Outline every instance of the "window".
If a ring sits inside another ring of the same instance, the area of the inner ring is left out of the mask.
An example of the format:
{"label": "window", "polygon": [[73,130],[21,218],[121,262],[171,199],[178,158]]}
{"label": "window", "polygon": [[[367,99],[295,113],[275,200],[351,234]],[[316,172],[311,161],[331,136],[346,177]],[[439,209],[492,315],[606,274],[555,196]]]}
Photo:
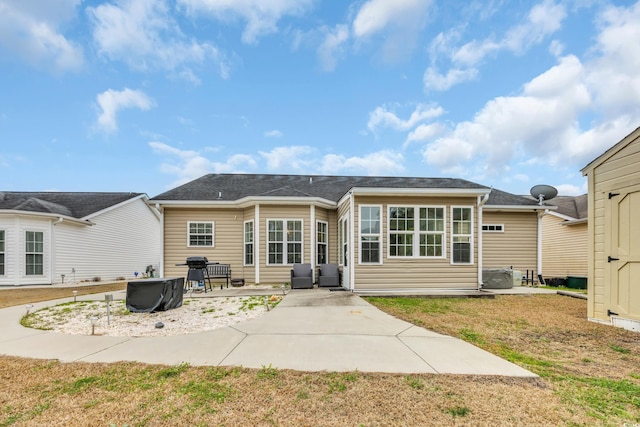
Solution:
{"label": "window", "polygon": [[378,206],[360,206],[360,263],[381,263],[381,208]]}
{"label": "window", "polygon": [[244,221],[244,265],[254,265],[254,221]]}
{"label": "window", "polygon": [[303,258],[302,249],[303,238],[302,227],[302,220],[267,220],[267,258],[268,264],[285,264],[285,259],[287,264],[301,263]]}
{"label": "window", "polygon": [[5,273],[5,232],[4,230],[0,230],[0,275],[4,275]]}
{"label": "window", "polygon": [[213,222],[188,222],[188,247],[214,247],[214,226]]}
{"label": "window", "polygon": [[44,233],[35,231],[26,231],[25,238],[25,254],[26,258],[25,263],[25,275],[43,275],[44,243]]}
{"label": "window", "polygon": [[444,233],[445,223],[443,207],[405,207],[389,206],[389,257],[431,257],[438,258],[444,256]]}
{"label": "window", "polygon": [[316,234],[317,234],[316,240],[317,244],[317,265],[328,263],[328,223],[323,221],[318,221],[317,224]]}
{"label": "window", "polygon": [[461,264],[472,264],[472,232],[473,228],[472,213],[472,207],[452,207],[452,263]]}
{"label": "window", "polygon": [[482,231],[485,232],[504,232],[504,225],[502,224],[485,224],[483,225],[482,226]]}

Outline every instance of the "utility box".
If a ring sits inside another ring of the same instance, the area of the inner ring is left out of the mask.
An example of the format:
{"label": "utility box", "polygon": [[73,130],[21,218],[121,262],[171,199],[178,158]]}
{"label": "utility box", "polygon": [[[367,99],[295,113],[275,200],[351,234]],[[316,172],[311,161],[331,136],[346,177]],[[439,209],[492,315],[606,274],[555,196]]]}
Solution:
{"label": "utility box", "polygon": [[[482,274],[483,288],[490,289],[508,289],[513,288],[514,284],[514,273],[512,269],[508,268],[490,268],[488,269],[483,269]],[[522,277],[520,274],[520,278]]]}

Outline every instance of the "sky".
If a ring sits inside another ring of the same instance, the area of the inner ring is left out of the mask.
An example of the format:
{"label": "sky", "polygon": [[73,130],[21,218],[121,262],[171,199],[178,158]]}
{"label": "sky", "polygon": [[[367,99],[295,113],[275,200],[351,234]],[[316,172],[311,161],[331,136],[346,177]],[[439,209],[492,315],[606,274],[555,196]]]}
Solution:
{"label": "sky", "polygon": [[461,178],[517,194],[528,194],[532,185],[555,185],[562,196],[586,193],[586,180],[579,170],[640,125],[640,1],[570,0],[324,0],[0,0],[0,191],[140,191],[152,197],[208,173],[252,173],[442,177]]}

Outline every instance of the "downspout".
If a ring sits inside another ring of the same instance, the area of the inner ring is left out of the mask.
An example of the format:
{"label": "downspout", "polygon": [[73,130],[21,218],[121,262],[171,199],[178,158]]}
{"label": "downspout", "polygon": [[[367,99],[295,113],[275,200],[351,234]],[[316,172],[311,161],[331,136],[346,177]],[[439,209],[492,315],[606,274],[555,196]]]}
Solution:
{"label": "downspout", "polygon": [[260,238],[260,205],[256,203],[254,211],[254,282],[256,285],[260,283],[260,267],[261,263],[260,258],[260,249],[261,245]]}
{"label": "downspout", "polygon": [[539,280],[542,276],[542,236],[542,217],[546,215],[549,211],[546,209],[542,212],[538,212],[537,219],[537,272]]}
{"label": "downspout", "polygon": [[310,205],[310,222],[311,222],[309,226],[310,232],[309,240],[310,244],[310,262],[312,270],[312,278],[314,284],[316,280],[316,260],[315,249],[317,244],[316,240],[317,236],[315,213],[315,205]]}
{"label": "downspout", "polygon": [[161,233],[160,246],[161,246],[160,251],[160,258],[159,273],[160,277],[165,277],[164,267],[165,263],[165,233],[164,210],[159,203],[155,203],[155,208],[160,218],[161,228],[160,235]]}
{"label": "downspout", "polygon": [[478,196],[478,232],[477,230],[478,238],[478,275],[477,273],[478,290],[482,289],[483,282],[482,278],[483,260],[483,240],[482,236],[483,214],[483,207],[489,199],[490,192],[482,196]]}
{"label": "downspout", "polygon": [[355,259],[354,255],[355,251],[355,209],[355,202],[353,192],[349,192],[350,213],[349,218],[350,223],[348,232],[351,233],[349,237],[351,242],[348,246],[349,252],[349,280],[349,288],[353,293],[355,290],[355,265]]}
{"label": "downspout", "polygon": [[50,252],[51,256],[50,269],[50,273],[51,283],[53,284],[55,281],[56,257],[57,251],[55,251],[56,241],[56,234],[54,231],[54,227],[59,224],[63,222],[63,217],[58,217],[58,219],[52,223],[51,232],[51,237]]}

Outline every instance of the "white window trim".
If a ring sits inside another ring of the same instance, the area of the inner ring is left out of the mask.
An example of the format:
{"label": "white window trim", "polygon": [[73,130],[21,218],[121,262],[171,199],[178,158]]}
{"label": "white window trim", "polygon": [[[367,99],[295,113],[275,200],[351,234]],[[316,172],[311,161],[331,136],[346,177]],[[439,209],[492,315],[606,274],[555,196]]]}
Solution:
{"label": "white window trim", "polygon": [[[450,208],[450,221],[451,239],[451,243],[450,264],[455,265],[474,265],[475,261],[474,238],[474,206],[470,205],[452,205]],[[457,208],[470,209],[471,213],[470,234],[454,234],[454,230],[453,223],[454,219],[453,210]],[[454,241],[456,236],[469,236],[470,250],[470,262],[466,263],[458,262],[454,262],[453,258],[454,256]]]}
{"label": "white window trim", "polygon": [[[382,265],[384,256],[383,249],[383,235],[384,213],[383,205],[360,204],[358,210],[358,263],[364,265]],[[380,213],[380,230],[378,234],[370,233],[366,234],[362,233],[362,208],[378,208]],[[374,237],[377,236],[379,239],[379,262],[362,262],[362,237]]]}
{"label": "white window trim", "polygon": [[[504,233],[504,224],[483,224],[482,227],[482,231],[485,233]],[[500,229],[489,230],[485,230],[484,227],[500,227]]]}
{"label": "white window trim", "polygon": [[[24,277],[42,277],[46,276],[46,268],[47,268],[45,255],[46,249],[46,234],[44,230],[34,229],[24,229],[24,242],[23,251],[24,266],[23,271]],[[42,236],[42,251],[40,252],[35,251],[31,252],[26,250],[27,237],[27,233],[40,233]],[[42,274],[28,274],[27,269],[27,255],[40,255],[42,258]]]}
{"label": "white window trim", "polygon": [[[255,236],[255,225],[254,220],[247,220],[243,222],[243,266],[255,266],[255,249],[256,245]],[[246,263],[246,256],[247,254],[246,247],[248,243],[252,244],[252,258],[253,262],[249,264]],[[252,237],[252,241],[247,243],[246,236],[246,227],[248,223],[252,223],[252,232],[251,230]]]}
{"label": "white window trim", "polygon": [[[391,259],[447,259],[446,252],[447,232],[446,228],[447,220],[447,210],[445,205],[387,205],[387,257]],[[395,233],[390,229],[391,217],[390,210],[393,208],[414,208],[414,228],[413,232],[403,232]],[[443,210],[443,216],[444,230],[441,232],[433,232],[421,231],[419,228],[419,220],[420,222],[419,211],[422,208],[434,208]],[[442,256],[420,256],[420,234],[442,234]],[[405,256],[391,255],[391,234],[413,234],[413,256]]]}
{"label": "white window trim", "polygon": [[[319,252],[317,248],[320,244],[325,246],[325,252],[327,259],[327,263],[329,260],[329,223],[326,221],[321,220],[317,220],[316,223],[316,231],[315,236],[316,242],[316,262],[318,261],[317,259]],[[325,230],[326,230],[325,237],[325,242],[321,242],[317,240],[318,236],[319,224],[324,224]]]}
{"label": "white window trim", "polygon": [[[215,223],[212,221],[187,221],[187,247],[200,248],[211,248],[215,247]],[[211,245],[191,245],[191,238],[190,240],[191,235],[190,226],[192,224],[211,224],[211,230],[212,228],[211,235],[212,239],[211,240]]]}
{"label": "white window trim", "polygon": [[[299,243],[301,244],[301,262],[304,262],[304,237],[305,239],[304,230],[304,220],[301,218],[267,218],[265,223],[266,225],[265,244],[266,254],[265,261],[267,266],[292,266],[293,264],[287,262],[288,258],[287,245],[288,241],[287,240],[287,222],[292,221],[299,221],[301,224],[301,235],[302,239]],[[276,264],[269,262],[269,243],[271,242],[269,239],[269,221],[283,221],[283,241],[281,242],[283,245],[283,263]]]}

